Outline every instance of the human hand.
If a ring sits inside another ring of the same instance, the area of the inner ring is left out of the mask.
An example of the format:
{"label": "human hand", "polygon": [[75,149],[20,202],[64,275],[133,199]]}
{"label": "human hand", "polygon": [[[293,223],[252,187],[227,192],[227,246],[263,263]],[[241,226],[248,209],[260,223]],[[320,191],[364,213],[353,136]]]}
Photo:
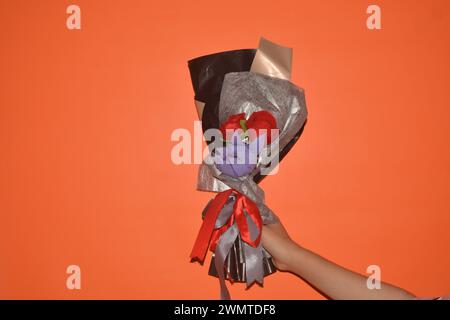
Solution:
{"label": "human hand", "polygon": [[279,222],[271,224],[263,225],[262,238],[262,242],[263,246],[271,255],[274,263],[277,269],[284,271],[290,271],[290,259],[293,249],[298,248],[298,245],[293,241],[292,241],[283,225]]}

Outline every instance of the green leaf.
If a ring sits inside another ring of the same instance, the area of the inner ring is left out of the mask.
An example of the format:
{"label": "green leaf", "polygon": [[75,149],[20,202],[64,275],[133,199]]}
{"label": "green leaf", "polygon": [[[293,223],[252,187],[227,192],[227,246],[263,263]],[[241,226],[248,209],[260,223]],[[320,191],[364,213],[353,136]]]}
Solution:
{"label": "green leaf", "polygon": [[245,119],[241,119],[240,121],[240,125],[244,132],[246,132],[248,129],[246,125],[246,121]]}

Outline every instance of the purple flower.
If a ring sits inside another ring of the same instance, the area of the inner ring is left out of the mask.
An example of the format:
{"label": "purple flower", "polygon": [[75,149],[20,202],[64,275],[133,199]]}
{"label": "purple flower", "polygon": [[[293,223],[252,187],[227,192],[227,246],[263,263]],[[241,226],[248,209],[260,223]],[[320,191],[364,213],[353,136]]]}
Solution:
{"label": "purple flower", "polygon": [[261,135],[256,139],[249,143],[242,141],[240,134],[236,132],[232,137],[231,142],[227,142],[225,147],[220,147],[215,149],[215,154],[214,158],[216,167],[224,174],[234,178],[245,176],[251,173],[256,167],[259,154],[265,145],[266,139],[266,134]]}

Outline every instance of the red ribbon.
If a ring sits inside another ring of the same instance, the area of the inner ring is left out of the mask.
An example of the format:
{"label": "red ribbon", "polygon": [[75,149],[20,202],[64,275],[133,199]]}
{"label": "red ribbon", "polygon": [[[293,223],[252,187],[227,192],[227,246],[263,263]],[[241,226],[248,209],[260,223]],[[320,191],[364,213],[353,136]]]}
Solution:
{"label": "red ribbon", "polygon": [[[211,242],[211,251],[215,252],[218,241],[221,235],[236,222],[240,233],[241,239],[253,247],[257,247],[261,241],[262,219],[258,207],[252,200],[232,189],[218,193],[209,205],[199,232],[190,256],[192,260],[196,259],[203,263],[208,248]],[[234,191],[236,198],[233,208],[233,212],[227,223],[218,229],[215,229],[215,222],[229,197]],[[257,238],[252,241],[245,213],[246,212],[255,224],[259,232]]]}

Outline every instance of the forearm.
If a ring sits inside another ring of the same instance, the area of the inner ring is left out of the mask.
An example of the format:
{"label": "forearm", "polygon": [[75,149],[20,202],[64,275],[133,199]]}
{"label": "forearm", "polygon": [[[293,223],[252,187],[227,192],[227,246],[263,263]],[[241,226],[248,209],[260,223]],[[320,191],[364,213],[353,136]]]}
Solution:
{"label": "forearm", "polygon": [[290,248],[286,248],[289,252],[288,258],[283,262],[287,270],[296,274],[308,282],[313,286],[331,299],[381,299],[385,300],[392,299],[398,300],[403,299],[414,299],[413,295],[402,289],[382,282],[380,289],[369,289],[367,286],[367,278],[359,274],[344,268],[292,242]]}

